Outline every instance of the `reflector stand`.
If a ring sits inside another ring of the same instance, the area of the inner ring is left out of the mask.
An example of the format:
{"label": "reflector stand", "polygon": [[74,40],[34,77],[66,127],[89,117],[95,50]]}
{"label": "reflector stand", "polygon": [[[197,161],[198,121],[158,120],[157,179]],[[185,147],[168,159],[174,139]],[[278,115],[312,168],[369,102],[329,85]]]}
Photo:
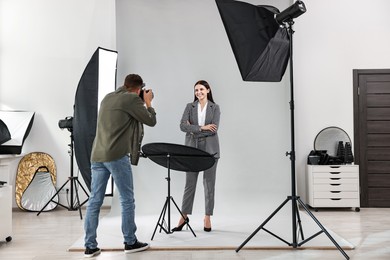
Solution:
{"label": "reflector stand", "polygon": [[[167,196],[163,207],[151,238],[152,241],[159,226],[160,228],[159,232],[163,231],[167,234],[173,233],[171,229],[171,207],[170,202],[172,202],[183,219],[186,219],[175,201],[171,195],[171,188],[170,184],[171,178],[170,171],[171,169],[179,171],[192,172],[197,172],[206,170],[212,167],[215,162],[215,157],[212,155],[202,150],[193,147],[175,144],[163,143],[151,143],[143,146],[142,149],[143,155],[161,166],[166,167],[168,171],[166,179],[167,181]],[[186,225],[188,226],[195,238],[197,237],[187,220],[185,220]],[[167,222],[165,219],[167,214]]]}

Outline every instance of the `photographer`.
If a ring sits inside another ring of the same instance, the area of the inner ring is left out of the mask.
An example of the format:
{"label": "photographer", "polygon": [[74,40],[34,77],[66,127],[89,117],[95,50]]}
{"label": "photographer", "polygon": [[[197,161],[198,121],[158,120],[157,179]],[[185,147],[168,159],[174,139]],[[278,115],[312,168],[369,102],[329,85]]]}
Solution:
{"label": "photographer", "polygon": [[[124,85],[114,92],[107,94],[101,103],[98,118],[96,134],[92,149],[91,158],[91,169],[92,173],[91,184],[91,193],[89,200],[84,226],[85,232],[85,257],[92,257],[101,253],[96,239],[100,209],[104,199],[108,178],[112,175],[120,195],[122,222],[122,231],[124,239],[124,249],[125,253],[131,253],[145,250],[150,246],[146,243],[139,242],[135,234],[136,230],[136,225],[134,220],[135,210],[132,169],[130,164],[137,165],[143,134],[143,124],[153,127],[156,123],[156,114],[152,104],[153,94],[152,90],[142,91],[144,84],[142,79],[139,75],[131,74],[125,78]],[[143,99],[139,96],[143,91]]]}

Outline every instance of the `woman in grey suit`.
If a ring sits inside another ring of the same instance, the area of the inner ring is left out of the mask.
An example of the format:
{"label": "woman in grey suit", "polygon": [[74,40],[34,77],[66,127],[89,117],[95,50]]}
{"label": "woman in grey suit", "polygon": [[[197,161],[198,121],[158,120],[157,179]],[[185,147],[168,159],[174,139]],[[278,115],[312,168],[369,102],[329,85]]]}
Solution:
{"label": "woman in grey suit", "polygon": [[[194,90],[194,101],[186,105],[180,124],[180,129],[186,133],[185,138],[185,145],[191,146],[205,151],[211,154],[214,154],[217,159],[215,163],[211,168],[204,171],[203,178],[203,182],[205,198],[205,208],[204,231],[211,232],[211,222],[210,218],[213,214],[216,173],[217,164],[220,153],[218,135],[218,130],[220,118],[220,107],[214,102],[210,86],[205,80],[201,80],[195,83]],[[182,206],[182,212],[184,216],[179,221],[179,225],[171,230],[174,231],[181,231],[184,225],[189,222],[187,215],[192,214],[193,205],[197,181],[199,172],[186,172],[186,183],[184,191]]]}

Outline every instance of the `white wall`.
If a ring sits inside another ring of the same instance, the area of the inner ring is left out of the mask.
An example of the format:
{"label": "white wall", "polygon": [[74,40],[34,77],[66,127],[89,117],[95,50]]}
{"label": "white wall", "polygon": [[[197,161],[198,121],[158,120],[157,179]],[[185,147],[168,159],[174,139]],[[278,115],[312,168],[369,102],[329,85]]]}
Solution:
{"label": "white wall", "polygon": [[70,173],[69,165],[68,144],[70,140],[70,133],[66,130],[59,129],[57,121],[73,114],[73,108],[75,93],[79,80],[86,65],[98,46],[110,49],[116,49],[115,26],[115,2],[110,0],[98,1],[91,0],[81,1],[74,0],[66,1],[56,0],[52,1],[38,0],[34,1],[22,0],[11,1],[0,0],[0,109],[21,110],[35,111],[35,120],[31,132],[24,145],[23,154],[36,151],[45,152],[52,156],[57,166],[57,183],[61,184],[65,182]]}
{"label": "white wall", "polygon": [[390,8],[390,2],[385,0],[374,0],[370,1],[356,0],[327,1],[313,0],[305,0],[307,12],[296,20],[294,39],[294,60],[296,104],[296,119],[297,125],[296,129],[298,186],[300,194],[304,195],[304,177],[306,156],[313,148],[313,142],[318,132],[329,126],[337,126],[343,128],[353,141],[354,134],[353,127],[353,69],[377,69],[390,68],[390,49],[388,45],[390,38],[390,28],[387,21]]}
{"label": "white wall", "polygon": [[[193,99],[193,82],[202,78],[210,81],[215,98],[222,110],[220,132],[222,156],[218,167],[216,213],[263,210],[265,205],[274,208],[290,193],[290,161],[284,153],[290,150],[289,83],[288,71],[281,83],[250,83],[242,81],[214,1],[210,0],[177,0],[85,1],[0,0],[0,109],[22,109],[36,112],[35,123],[22,152],[42,151],[54,156],[58,170],[58,182],[63,183],[69,175],[69,158],[67,152],[69,133],[58,128],[58,120],[73,114],[74,95],[80,76],[97,46],[119,50],[118,84],[127,73],[139,73],[154,90],[158,124],[153,128],[146,127],[145,143],[157,141],[183,143],[184,136],[178,126],[185,104]],[[304,195],[304,167],[307,154],[311,149],[316,134],[324,127],[334,125],[344,128],[353,138],[352,69],[389,68],[389,32],[387,19],[390,2],[383,0],[364,1],[360,0],[323,1],[306,0],[307,13],[296,19],[294,41],[297,170],[299,194]],[[143,158],[139,166],[134,167],[138,213],[159,213],[166,195],[166,170]],[[174,172],[172,176],[173,195],[180,205],[184,178],[184,173]],[[288,0],[272,1],[250,0],[254,4],[271,4],[282,10],[290,4]],[[203,213],[203,196],[200,182],[194,211]]]}

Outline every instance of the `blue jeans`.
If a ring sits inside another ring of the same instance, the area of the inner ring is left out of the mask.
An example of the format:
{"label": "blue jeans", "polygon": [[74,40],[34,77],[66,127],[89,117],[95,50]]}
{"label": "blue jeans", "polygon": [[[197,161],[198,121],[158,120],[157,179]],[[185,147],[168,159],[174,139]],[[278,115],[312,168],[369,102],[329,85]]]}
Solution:
{"label": "blue jeans", "polygon": [[107,183],[111,174],[118,189],[120,196],[122,223],[122,231],[124,239],[124,243],[131,245],[135,243],[137,240],[135,233],[137,228],[134,220],[135,210],[132,170],[128,156],[125,156],[118,160],[107,162],[92,162],[91,165],[92,176],[91,185],[91,192],[88,203],[84,225],[85,233],[85,246],[92,249],[96,248],[98,244],[96,240],[100,209],[104,200]]}

